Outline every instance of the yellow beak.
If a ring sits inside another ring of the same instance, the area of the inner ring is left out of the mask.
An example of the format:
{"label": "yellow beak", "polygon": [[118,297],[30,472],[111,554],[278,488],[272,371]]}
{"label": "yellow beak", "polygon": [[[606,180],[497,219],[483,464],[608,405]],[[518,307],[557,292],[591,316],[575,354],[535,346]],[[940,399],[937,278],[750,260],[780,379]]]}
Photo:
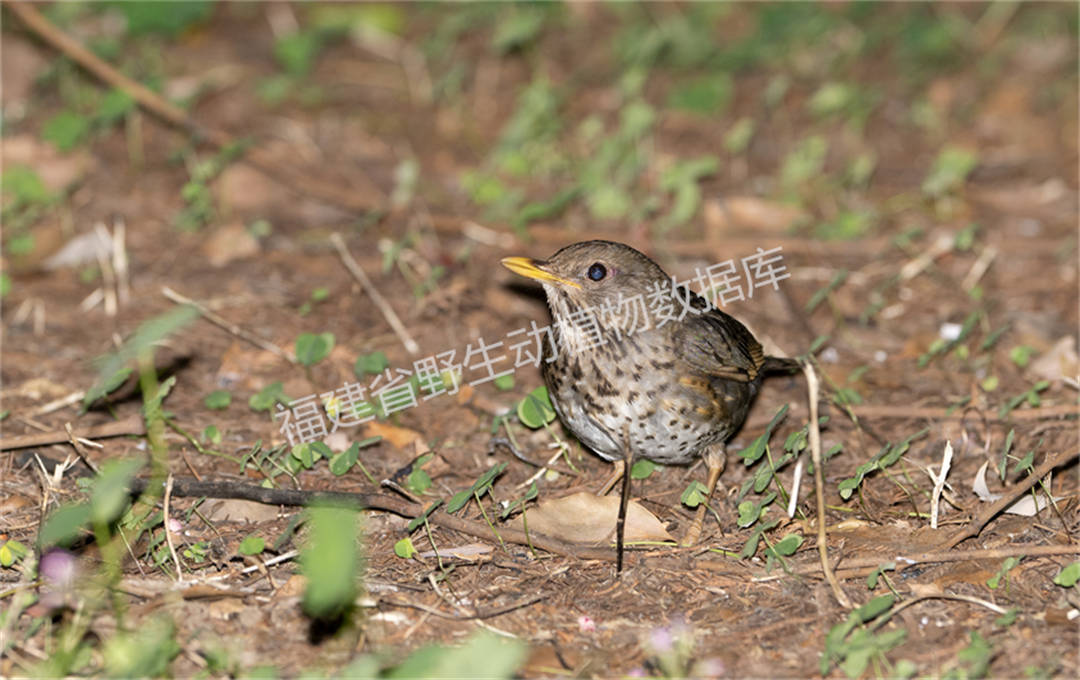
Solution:
{"label": "yellow beak", "polygon": [[520,257],[508,257],[501,260],[501,264],[513,272],[522,276],[543,282],[546,281],[576,288],[582,288],[579,284],[571,280],[560,277],[542,268],[538,262],[530,258]]}

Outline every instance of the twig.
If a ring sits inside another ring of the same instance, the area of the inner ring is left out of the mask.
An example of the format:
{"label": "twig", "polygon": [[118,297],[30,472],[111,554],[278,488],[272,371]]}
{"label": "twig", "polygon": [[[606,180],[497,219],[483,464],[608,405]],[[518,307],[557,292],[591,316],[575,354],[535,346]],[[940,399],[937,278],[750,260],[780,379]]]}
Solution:
{"label": "twig", "polygon": [[930,510],[931,528],[936,530],[938,525],[938,519],[940,504],[940,499],[946,482],[946,478],[950,468],[953,455],[952,442],[946,441],[940,470],[934,478],[934,485],[931,497],[931,506]]}
{"label": "twig", "polygon": [[[6,0],[2,3],[25,24],[27,28],[102,81],[128,94],[142,107],[168,123],[203,138],[222,148],[235,146],[237,141],[225,132],[202,126],[182,109],[136,81],[124,75],[65,33],[54,26],[29,3]],[[254,147],[244,151],[244,161],[290,189],[357,212],[376,212],[385,210],[387,202],[381,191],[372,185],[361,191],[355,187],[341,188],[310,172],[286,166],[264,150]]]}
{"label": "twig", "polygon": [[950,549],[968,538],[977,536],[988,522],[1036,484],[1055,468],[1065,465],[1080,457],[1080,449],[1068,453],[1064,453],[1054,458],[1048,458],[1042,465],[1016,486],[1010,489],[979,516],[958,532],[940,547],[944,550]]}
{"label": "twig", "polygon": [[415,355],[419,353],[419,346],[405,328],[400,319],[357,262],[350,254],[344,241],[337,232],[331,234],[330,239],[345,266],[353,276],[357,279],[403,344],[409,355]]}
{"label": "twig", "polygon": [[852,603],[840,586],[828,563],[825,504],[824,477],[820,439],[820,428],[818,420],[818,379],[810,361],[802,365],[807,380],[809,405],[809,442],[814,470],[817,511],[818,534],[817,543],[822,570],[832,589],[839,604],[846,609],[852,609]]}
{"label": "twig", "polygon": [[165,532],[165,538],[177,572],[176,581],[180,584],[184,583],[182,568],[175,547],[172,537],[172,532],[169,527],[170,512],[170,502],[174,485],[174,477],[172,473],[167,476],[163,501],[163,521]]}
{"label": "twig", "polygon": [[[106,316],[111,318],[116,316],[118,308],[115,273],[109,254],[97,248],[95,252],[102,277],[102,285],[104,296],[104,311]],[[108,244],[110,252],[115,249],[112,236],[102,222],[97,222],[94,227],[95,231],[99,240]]]}
{"label": "twig", "polygon": [[286,352],[275,345],[252,334],[212,312],[204,305],[182,295],[167,287],[162,287],[162,294],[170,300],[178,304],[187,304],[195,308],[203,318],[226,331],[258,347],[276,355],[295,365],[298,360],[290,353]]}
{"label": "twig", "polygon": [[[78,438],[91,440],[126,435],[145,435],[145,424],[141,416],[135,415],[122,420],[93,427],[77,433]],[[22,435],[0,439],[0,451],[65,443],[69,441],[69,431],[54,431],[38,434]]]}
{"label": "twig", "polygon": [[[1080,554],[1080,544],[1055,544],[1051,545],[1010,545],[989,549],[935,551],[918,554],[885,556],[859,557],[845,559],[837,566],[843,574],[840,578],[855,578],[864,576],[884,563],[890,561],[895,563],[897,571],[923,564],[975,560],[998,560],[1008,557],[1026,556],[1031,557],[1039,557]],[[718,560],[701,560],[694,563],[695,567],[727,572],[731,569],[732,563]],[[817,574],[822,571],[820,561],[792,566],[792,572],[801,575]]]}
{"label": "twig", "polygon": [[541,593],[528,598],[520,602],[486,611],[477,610],[475,614],[448,614],[433,607],[416,603],[380,598],[379,602],[392,606],[417,609],[441,618],[456,620],[474,620],[494,618],[531,605],[546,599],[547,594]]}
{"label": "twig", "polygon": [[70,423],[65,423],[65,430],[68,436],[68,440],[78,456],[89,469],[96,475],[100,473],[99,468],[86,454],[81,443],[74,434]]}
{"label": "twig", "polygon": [[114,220],[112,240],[113,249],[112,256],[112,265],[116,275],[116,287],[117,299],[120,306],[126,305],[130,296],[129,272],[126,248],[126,225],[123,219],[119,217]]}
{"label": "twig", "polygon": [[48,414],[72,404],[77,403],[85,397],[86,392],[80,390],[67,395],[47,403],[38,408],[30,413],[30,417],[34,417]]}
{"label": "twig", "polygon": [[[852,412],[860,417],[875,418],[917,418],[963,420],[965,413],[959,411],[951,412],[947,408],[925,407],[913,407],[901,405],[860,405],[851,407]],[[1011,420],[1037,420],[1074,415],[1080,415],[1080,405],[1070,404],[1059,405],[1011,411],[1006,418],[991,416],[987,420],[1005,422]]]}

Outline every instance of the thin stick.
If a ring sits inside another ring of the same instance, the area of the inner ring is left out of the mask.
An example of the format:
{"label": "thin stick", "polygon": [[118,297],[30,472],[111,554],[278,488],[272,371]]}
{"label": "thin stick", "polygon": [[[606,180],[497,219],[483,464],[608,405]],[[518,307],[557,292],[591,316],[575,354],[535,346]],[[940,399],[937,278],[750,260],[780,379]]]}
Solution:
{"label": "thin stick", "polygon": [[946,478],[950,468],[953,455],[953,450],[950,442],[946,441],[943,457],[940,469],[936,476],[934,476],[934,485],[931,497],[931,528],[937,530],[940,500],[946,482]]}
{"label": "thin stick", "polygon": [[[222,148],[236,146],[236,140],[228,133],[201,125],[183,110],[143,85],[121,73],[64,32],[54,26],[30,3],[6,0],[2,3],[24,23],[27,28],[102,81],[128,94],[143,108],[172,125],[201,137]],[[370,184],[361,191],[351,187],[347,190],[311,173],[286,166],[264,150],[254,147],[245,150],[243,161],[298,193],[310,195],[352,211],[365,212],[385,210],[386,198],[376,186]]]}
{"label": "thin stick", "polygon": [[163,500],[163,512],[165,535],[168,547],[174,563],[177,573],[176,582],[182,584],[184,580],[182,570],[172,537],[172,533],[169,527],[170,512],[170,502],[174,484],[174,475],[170,473],[166,481],[165,490]]}
{"label": "thin stick", "polygon": [[409,355],[415,355],[419,353],[419,346],[405,328],[400,319],[357,262],[350,254],[344,241],[337,232],[331,234],[330,239],[345,266],[349,271],[361,284],[364,289],[403,344]]}
{"label": "thin stick", "polygon": [[968,538],[977,536],[988,522],[1041,480],[1055,468],[1065,465],[1080,457],[1080,450],[1075,450],[1046,460],[1042,465],[1016,486],[1009,490],[978,517],[944,543],[940,549],[950,549]]}
{"label": "thin stick", "polygon": [[260,348],[270,352],[295,365],[298,361],[292,354],[286,352],[275,345],[256,336],[235,325],[209,310],[206,306],[178,293],[166,286],[162,288],[162,294],[170,300],[178,304],[187,304],[195,308],[203,318],[226,331]]}
{"label": "thin stick", "polygon": [[[135,415],[122,420],[92,427],[77,433],[78,438],[91,440],[126,435],[145,435],[145,424],[141,416]],[[23,435],[0,439],[0,450],[8,450],[57,444],[61,444],[69,441],[69,434],[67,430],[37,434]]]}
{"label": "thin stick", "polygon": [[[118,309],[115,275],[110,254],[97,249],[96,254],[102,277],[102,286],[104,294],[104,311],[107,317],[115,317]],[[98,240],[108,244],[110,252],[115,248],[112,236],[102,222],[97,222],[94,227]]]}
{"label": "thin stick", "polygon": [[113,246],[112,261],[116,276],[116,289],[118,302],[120,306],[126,305],[130,296],[129,272],[126,248],[126,225],[123,219],[118,217],[114,220],[112,242]]}
{"label": "thin stick", "polygon": [[83,462],[95,475],[100,474],[100,470],[97,466],[86,454],[81,443],[73,433],[72,428],[70,423],[65,423],[65,432],[67,433],[69,442],[79,457]]}
{"label": "thin stick", "polygon": [[[860,405],[851,407],[852,412],[859,417],[878,418],[919,418],[960,420],[964,419],[965,414],[959,411],[951,412],[946,408],[879,405]],[[987,420],[1006,422],[1010,420],[1037,420],[1074,415],[1080,415],[1080,405],[1070,404],[1016,410],[1012,410],[1005,418],[989,416]]]}
{"label": "thin stick", "polygon": [[48,414],[72,404],[79,402],[85,397],[85,391],[76,391],[64,397],[57,399],[46,404],[31,412],[29,416],[33,417]]}
{"label": "thin stick", "polygon": [[832,589],[839,604],[846,609],[852,609],[852,603],[840,586],[828,563],[823,465],[821,453],[820,430],[818,419],[818,379],[811,364],[807,361],[803,366],[808,386],[809,412],[809,441],[814,469],[818,531],[817,544],[822,570]]}

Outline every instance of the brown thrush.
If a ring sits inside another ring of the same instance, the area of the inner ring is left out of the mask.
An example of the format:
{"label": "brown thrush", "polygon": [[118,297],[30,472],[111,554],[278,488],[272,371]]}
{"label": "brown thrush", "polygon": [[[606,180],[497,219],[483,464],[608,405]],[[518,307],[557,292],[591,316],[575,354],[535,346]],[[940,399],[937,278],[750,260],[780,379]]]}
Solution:
{"label": "brown thrush", "polygon": [[[629,464],[639,457],[663,464],[686,464],[703,455],[708,468],[707,496],[710,500],[726,461],[725,442],[740,428],[765,372],[796,369],[796,361],[765,356],[760,344],[741,323],[684,286],[673,286],[672,278],[647,256],[624,244],[598,240],[570,244],[545,261],[519,257],[504,258],[502,264],[516,273],[542,283],[554,320],[555,346],[541,367],[556,413],[575,436],[604,459],[622,464],[623,494],[618,527],[618,563],[621,570],[623,517],[629,492]],[[702,503],[682,544],[696,544],[702,528],[706,503]]]}

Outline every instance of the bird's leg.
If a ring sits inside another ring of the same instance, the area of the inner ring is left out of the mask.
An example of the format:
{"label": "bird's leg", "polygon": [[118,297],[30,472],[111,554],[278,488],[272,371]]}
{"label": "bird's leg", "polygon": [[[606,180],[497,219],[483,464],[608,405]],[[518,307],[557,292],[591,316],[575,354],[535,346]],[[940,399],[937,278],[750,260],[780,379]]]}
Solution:
{"label": "bird's leg", "polygon": [[624,460],[620,461],[623,470],[621,496],[616,528],[617,540],[617,575],[621,573],[623,561],[624,543],[625,523],[629,499],[632,476],[629,473],[632,457],[632,452],[627,442]]}
{"label": "bird's leg", "polygon": [[700,537],[702,530],[707,507],[710,502],[719,478],[726,465],[726,445],[722,443],[708,448],[704,457],[708,471],[706,500],[698,506],[695,518],[684,537],[681,545],[687,547],[695,545]]}
{"label": "bird's leg", "polygon": [[613,462],[612,473],[606,479],[600,488],[597,494],[599,496],[603,496],[609,493],[616,483],[622,478],[627,466],[625,459],[619,459]]}

